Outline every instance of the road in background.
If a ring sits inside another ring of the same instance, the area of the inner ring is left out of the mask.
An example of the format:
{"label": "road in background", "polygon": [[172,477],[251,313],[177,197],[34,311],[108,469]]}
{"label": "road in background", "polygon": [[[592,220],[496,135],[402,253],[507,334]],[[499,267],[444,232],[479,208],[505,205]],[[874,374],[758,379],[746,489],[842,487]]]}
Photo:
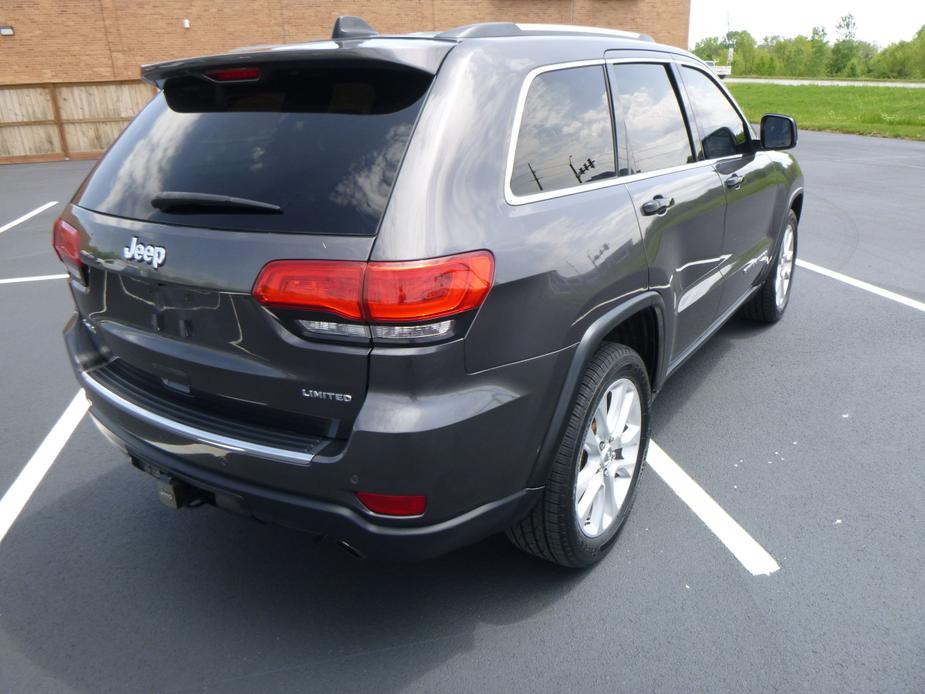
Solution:
{"label": "road in background", "polygon": [[[798,267],[788,315],[770,328],[735,319],[674,375],[653,405],[653,434],[663,449],[776,559],[781,568],[769,576],[751,575],[652,470],[645,470],[636,505],[611,556],[589,572],[566,571],[518,553],[500,536],[433,561],[411,564],[357,562],[294,531],[262,525],[212,509],[169,511],[158,503],[153,481],[136,471],[84,419],[0,546],[0,691],[337,691],[366,692],[727,691],[848,692],[925,690],[925,573],[925,478],[922,474],[925,318],[921,312]],[[807,184],[799,257],[915,299],[925,300],[925,244],[919,230],[925,214],[925,144],[804,132],[798,150]],[[59,334],[71,306],[64,280],[0,285],[2,400],[0,404],[0,494],[5,492],[78,391]],[[85,162],[0,167],[0,225],[51,200],[66,201],[90,166]],[[62,272],[50,248],[50,226],[59,205],[0,235],[0,278]]]}
{"label": "road in background", "polygon": [[847,80],[825,79],[783,78],[731,77],[723,78],[726,83],[740,83],[745,84],[750,83],[773,84],[792,86],[810,85],[815,86],[844,86],[877,87],[925,88],[925,82],[890,81],[872,80]]}

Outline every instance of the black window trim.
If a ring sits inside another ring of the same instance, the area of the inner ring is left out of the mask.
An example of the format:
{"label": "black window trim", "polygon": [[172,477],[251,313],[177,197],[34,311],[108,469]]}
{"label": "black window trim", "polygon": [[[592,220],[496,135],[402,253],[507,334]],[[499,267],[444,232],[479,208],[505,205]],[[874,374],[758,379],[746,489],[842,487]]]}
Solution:
{"label": "black window trim", "polygon": [[[718,159],[699,159],[692,163],[636,174],[622,176],[556,190],[539,192],[526,195],[517,195],[510,189],[518,137],[523,118],[523,113],[528,91],[536,77],[547,72],[594,65],[607,66],[626,63],[653,63],[667,65],[676,91],[680,88],[679,101],[683,117],[687,126],[689,138],[694,141],[693,125],[696,121],[691,111],[683,81],[675,83],[681,76],[674,73],[684,64],[702,71],[709,77],[705,67],[684,56],[666,56],[614,58],[610,57],[554,63],[533,68],[524,77],[518,96],[509,139],[502,184],[505,202],[511,206],[519,206],[597,190],[669,174],[700,168],[712,167],[718,161],[746,156],[738,154]],[[741,110],[725,89],[720,87],[746,125],[754,141],[754,132]],[[612,123],[614,119],[612,94],[607,95],[611,105]],[[605,69],[605,78],[609,80],[610,69]],[[618,145],[614,138],[615,151]]]}

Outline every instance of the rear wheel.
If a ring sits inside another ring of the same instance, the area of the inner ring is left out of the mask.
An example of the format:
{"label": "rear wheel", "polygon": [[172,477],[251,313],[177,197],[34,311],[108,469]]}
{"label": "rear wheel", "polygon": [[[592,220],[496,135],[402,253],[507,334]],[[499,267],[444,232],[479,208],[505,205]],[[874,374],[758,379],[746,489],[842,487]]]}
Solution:
{"label": "rear wheel", "polygon": [[743,315],[757,321],[771,323],[778,321],[783,315],[789,301],[797,249],[797,231],[798,219],[792,208],[789,213],[777,255],[768,275],[759,290],[743,308]]}
{"label": "rear wheel", "polygon": [[542,496],[529,515],[508,531],[508,537],[520,549],[563,566],[580,567],[591,565],[601,559],[614,543],[632,505],[648,442],[648,408],[650,389],[645,366],[637,353],[624,345],[606,344],[592,358],[584,374],[573,403],[567,429],[556,455]]}

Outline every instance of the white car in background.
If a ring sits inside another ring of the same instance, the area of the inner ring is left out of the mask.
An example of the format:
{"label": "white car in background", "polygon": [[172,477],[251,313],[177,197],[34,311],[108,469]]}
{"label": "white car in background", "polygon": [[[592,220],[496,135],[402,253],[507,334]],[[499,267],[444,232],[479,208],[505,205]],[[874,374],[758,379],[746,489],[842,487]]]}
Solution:
{"label": "white car in background", "polygon": [[720,66],[716,65],[715,61],[711,61],[707,60],[705,63],[720,79],[724,79],[728,76],[732,74],[732,66]]}

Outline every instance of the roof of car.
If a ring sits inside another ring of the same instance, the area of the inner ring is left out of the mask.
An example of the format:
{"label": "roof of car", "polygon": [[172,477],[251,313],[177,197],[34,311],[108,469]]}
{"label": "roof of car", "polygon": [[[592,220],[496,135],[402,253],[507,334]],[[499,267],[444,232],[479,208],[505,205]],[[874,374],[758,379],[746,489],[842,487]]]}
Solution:
{"label": "roof of car", "polygon": [[607,48],[669,51],[688,55],[684,50],[658,44],[648,35],[616,29],[572,25],[495,22],[464,25],[440,32],[418,32],[403,34],[379,34],[361,18],[340,16],[335,24],[332,38],[298,43],[261,45],[238,48],[223,54],[173,60],[142,66],[142,78],[161,87],[165,79],[178,73],[253,60],[270,61],[334,57],[331,52],[336,50],[338,58],[375,58],[435,73],[443,57],[452,46],[480,39],[520,40],[524,39],[557,38],[608,40]]}

